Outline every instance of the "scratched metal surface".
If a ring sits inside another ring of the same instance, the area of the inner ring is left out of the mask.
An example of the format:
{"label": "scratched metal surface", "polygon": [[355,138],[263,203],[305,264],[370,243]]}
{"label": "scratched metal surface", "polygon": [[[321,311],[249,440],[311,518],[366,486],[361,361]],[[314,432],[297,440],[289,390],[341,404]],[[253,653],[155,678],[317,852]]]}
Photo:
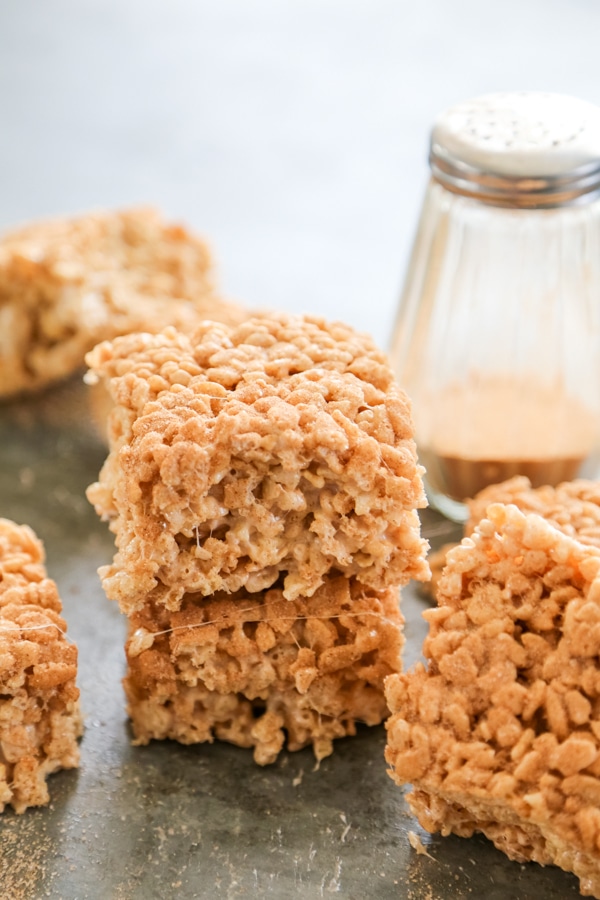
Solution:
{"label": "scratched metal surface", "polygon": [[[464,898],[564,900],[578,895],[576,880],[558,870],[511,863],[483,839],[432,838],[421,831],[409,813],[401,790],[387,777],[383,754],[385,741],[384,728],[362,729],[357,737],[337,742],[335,753],[316,769],[311,751],[284,753],[273,767],[256,767],[249,752],[224,744],[185,747],[169,742],[133,749],[124,712],[120,681],[123,671],[123,623],[116,607],[105,599],[95,570],[112,554],[112,539],[85,499],[83,490],[96,476],[105,451],[89,422],[84,389],[78,381],[40,397],[0,407],[0,514],[31,525],[46,544],[48,569],[59,585],[71,636],[80,648],[80,685],[86,721],[80,770],[51,776],[51,806],[17,816],[8,810],[0,818],[0,896],[7,900],[127,898],[303,897],[444,899]],[[407,664],[418,658],[425,627],[419,615],[426,602],[410,587],[402,599],[407,622]],[[437,543],[448,537],[443,521],[428,513],[425,524]],[[408,831],[418,833],[430,856],[416,853],[409,844]]]}

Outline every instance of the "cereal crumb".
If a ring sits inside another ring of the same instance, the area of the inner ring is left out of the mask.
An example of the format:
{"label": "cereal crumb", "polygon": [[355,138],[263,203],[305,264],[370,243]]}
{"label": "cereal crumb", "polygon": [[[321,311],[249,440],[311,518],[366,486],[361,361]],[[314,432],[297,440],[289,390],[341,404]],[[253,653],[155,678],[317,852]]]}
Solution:
{"label": "cereal crumb", "polygon": [[408,836],[409,842],[412,848],[416,851],[418,855],[423,855],[435,861],[435,859],[427,850],[423,844],[421,839],[419,835],[412,831],[408,831]]}

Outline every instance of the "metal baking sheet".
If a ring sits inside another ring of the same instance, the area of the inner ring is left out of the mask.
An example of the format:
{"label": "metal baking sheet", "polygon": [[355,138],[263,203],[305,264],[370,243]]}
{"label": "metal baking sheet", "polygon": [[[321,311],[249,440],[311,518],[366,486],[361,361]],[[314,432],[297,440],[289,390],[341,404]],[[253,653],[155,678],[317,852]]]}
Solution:
{"label": "metal baking sheet", "polygon": [[[9,809],[0,816],[0,897],[10,900],[109,898],[279,898],[406,898],[410,900],[448,900],[485,897],[489,900],[559,900],[578,895],[577,879],[557,869],[511,863],[486,840],[430,837],[412,819],[402,793],[386,775],[384,727],[360,729],[358,736],[336,742],[335,753],[316,767],[311,750],[282,754],[276,764],[262,769],[253,763],[251,752],[222,743],[185,747],[168,741],[137,749],[131,745],[122,692],[124,623],[116,606],[105,599],[95,570],[112,557],[113,539],[85,499],[85,487],[95,479],[106,452],[89,419],[84,385],[77,379],[38,398],[20,400],[0,407],[0,515],[32,526],[46,545],[48,573],[58,582],[71,637],[79,645],[79,681],[86,724],[81,746],[81,769],[50,776],[51,805],[17,816]],[[426,627],[420,615],[427,601],[411,586],[402,593],[407,637],[406,665],[417,659]],[[424,525],[434,545],[452,537],[452,529],[432,512],[424,512]],[[409,843],[410,831],[419,837],[427,854],[416,852]]]}

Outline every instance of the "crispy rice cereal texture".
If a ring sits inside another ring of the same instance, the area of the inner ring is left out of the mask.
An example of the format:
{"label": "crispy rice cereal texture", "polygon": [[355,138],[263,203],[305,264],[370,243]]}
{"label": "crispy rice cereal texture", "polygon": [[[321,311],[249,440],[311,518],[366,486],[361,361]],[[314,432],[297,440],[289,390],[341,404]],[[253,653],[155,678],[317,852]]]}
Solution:
{"label": "crispy rice cereal texture", "polygon": [[310,599],[286,600],[279,588],[252,595],[244,591],[207,598],[187,595],[178,613],[150,604],[130,619],[125,686],[137,744],[146,744],[151,738],[170,738],[186,743],[212,741],[214,737],[245,747],[254,747],[254,759],[260,764],[273,763],[286,740],[289,751],[312,745],[318,760],[332,753],[332,739],[355,734],[357,722],[378,725],[388,713],[383,692],[384,677],[399,671],[403,620],[399,611],[397,591],[391,589],[378,593],[340,576],[326,582]]}
{"label": "crispy rice cereal texture", "polygon": [[45,576],[42,546],[29,528],[0,519],[0,812],[8,803],[20,814],[28,807],[48,803],[47,775],[60,769],[77,767],[79,760],[78,738],[82,729],[78,702],[79,692],[75,684],[77,669],[77,648],[65,638],[66,625],[60,615],[61,605],[55,583]]}
{"label": "crispy rice cereal texture", "polygon": [[467,836],[480,830],[512,859],[557,865],[579,876],[582,893],[600,897],[600,552],[566,536],[536,514],[525,515],[514,506],[494,504],[471,536],[451,552],[438,591],[439,607],[424,613],[431,626],[424,647],[428,668],[418,665],[411,672],[388,679],[385,692],[391,710],[386,755],[395,782],[414,785],[408,800],[424,829]]}
{"label": "crispy rice cereal texture", "polygon": [[118,550],[113,565],[101,570],[105,592],[129,614],[142,607],[148,598],[175,611],[186,592],[261,591],[273,585],[284,572],[283,594],[289,600],[314,594],[328,573],[341,573],[377,590],[429,576],[416,508],[425,505],[420,469],[417,465],[409,402],[395,382],[387,361],[369,339],[340,324],[327,324],[319,318],[282,316],[252,318],[236,329],[205,323],[192,338],[169,329],[160,335],[130,335],[98,346],[87,356],[94,377],[107,380],[116,405],[109,426],[111,451],[97,483],[87,493],[100,516],[111,521]]}
{"label": "crispy rice cereal texture", "polygon": [[493,503],[513,504],[526,513],[536,513],[549,521],[565,534],[575,538],[582,543],[600,547],[600,482],[581,479],[562,483],[555,487],[545,486],[533,489],[527,477],[517,476],[499,484],[484,489],[473,500],[469,501],[469,520],[465,526],[465,534],[471,534],[480,520],[484,518],[488,506]]}
{"label": "crispy rice cereal texture", "polygon": [[71,219],[58,219],[35,223],[0,238],[0,396],[37,389],[66,376],[83,366],[85,353],[99,341],[137,330],[157,332],[170,323],[186,331],[206,317],[233,323],[243,320],[243,310],[218,298],[214,290],[211,258],[205,244],[183,227],[167,223],[152,209],[136,209],[127,211],[99,213]]}
{"label": "crispy rice cereal texture", "polygon": [[[582,479],[562,483],[555,487],[545,486],[533,489],[530,480],[523,476],[516,476],[503,482],[485,488],[472,499],[468,501],[469,517],[464,530],[465,535],[471,535],[480,521],[485,517],[488,506],[493,503],[513,504],[526,513],[536,513],[550,522],[561,531],[585,544],[600,547],[600,482]],[[432,580],[422,587],[422,592],[428,594],[432,599],[436,597],[438,584],[444,569],[447,553],[457,544],[447,544],[428,556],[428,560],[432,574]]]}

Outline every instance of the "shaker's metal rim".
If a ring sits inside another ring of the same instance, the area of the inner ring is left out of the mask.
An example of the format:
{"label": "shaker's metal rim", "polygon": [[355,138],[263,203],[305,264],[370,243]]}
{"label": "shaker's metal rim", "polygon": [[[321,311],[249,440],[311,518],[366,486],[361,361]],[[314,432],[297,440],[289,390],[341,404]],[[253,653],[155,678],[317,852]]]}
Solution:
{"label": "shaker's metal rim", "polygon": [[493,205],[520,208],[544,208],[574,205],[592,202],[600,197],[600,158],[561,175],[543,176],[508,176],[481,169],[457,159],[438,143],[431,141],[429,161],[433,178],[450,191]]}

